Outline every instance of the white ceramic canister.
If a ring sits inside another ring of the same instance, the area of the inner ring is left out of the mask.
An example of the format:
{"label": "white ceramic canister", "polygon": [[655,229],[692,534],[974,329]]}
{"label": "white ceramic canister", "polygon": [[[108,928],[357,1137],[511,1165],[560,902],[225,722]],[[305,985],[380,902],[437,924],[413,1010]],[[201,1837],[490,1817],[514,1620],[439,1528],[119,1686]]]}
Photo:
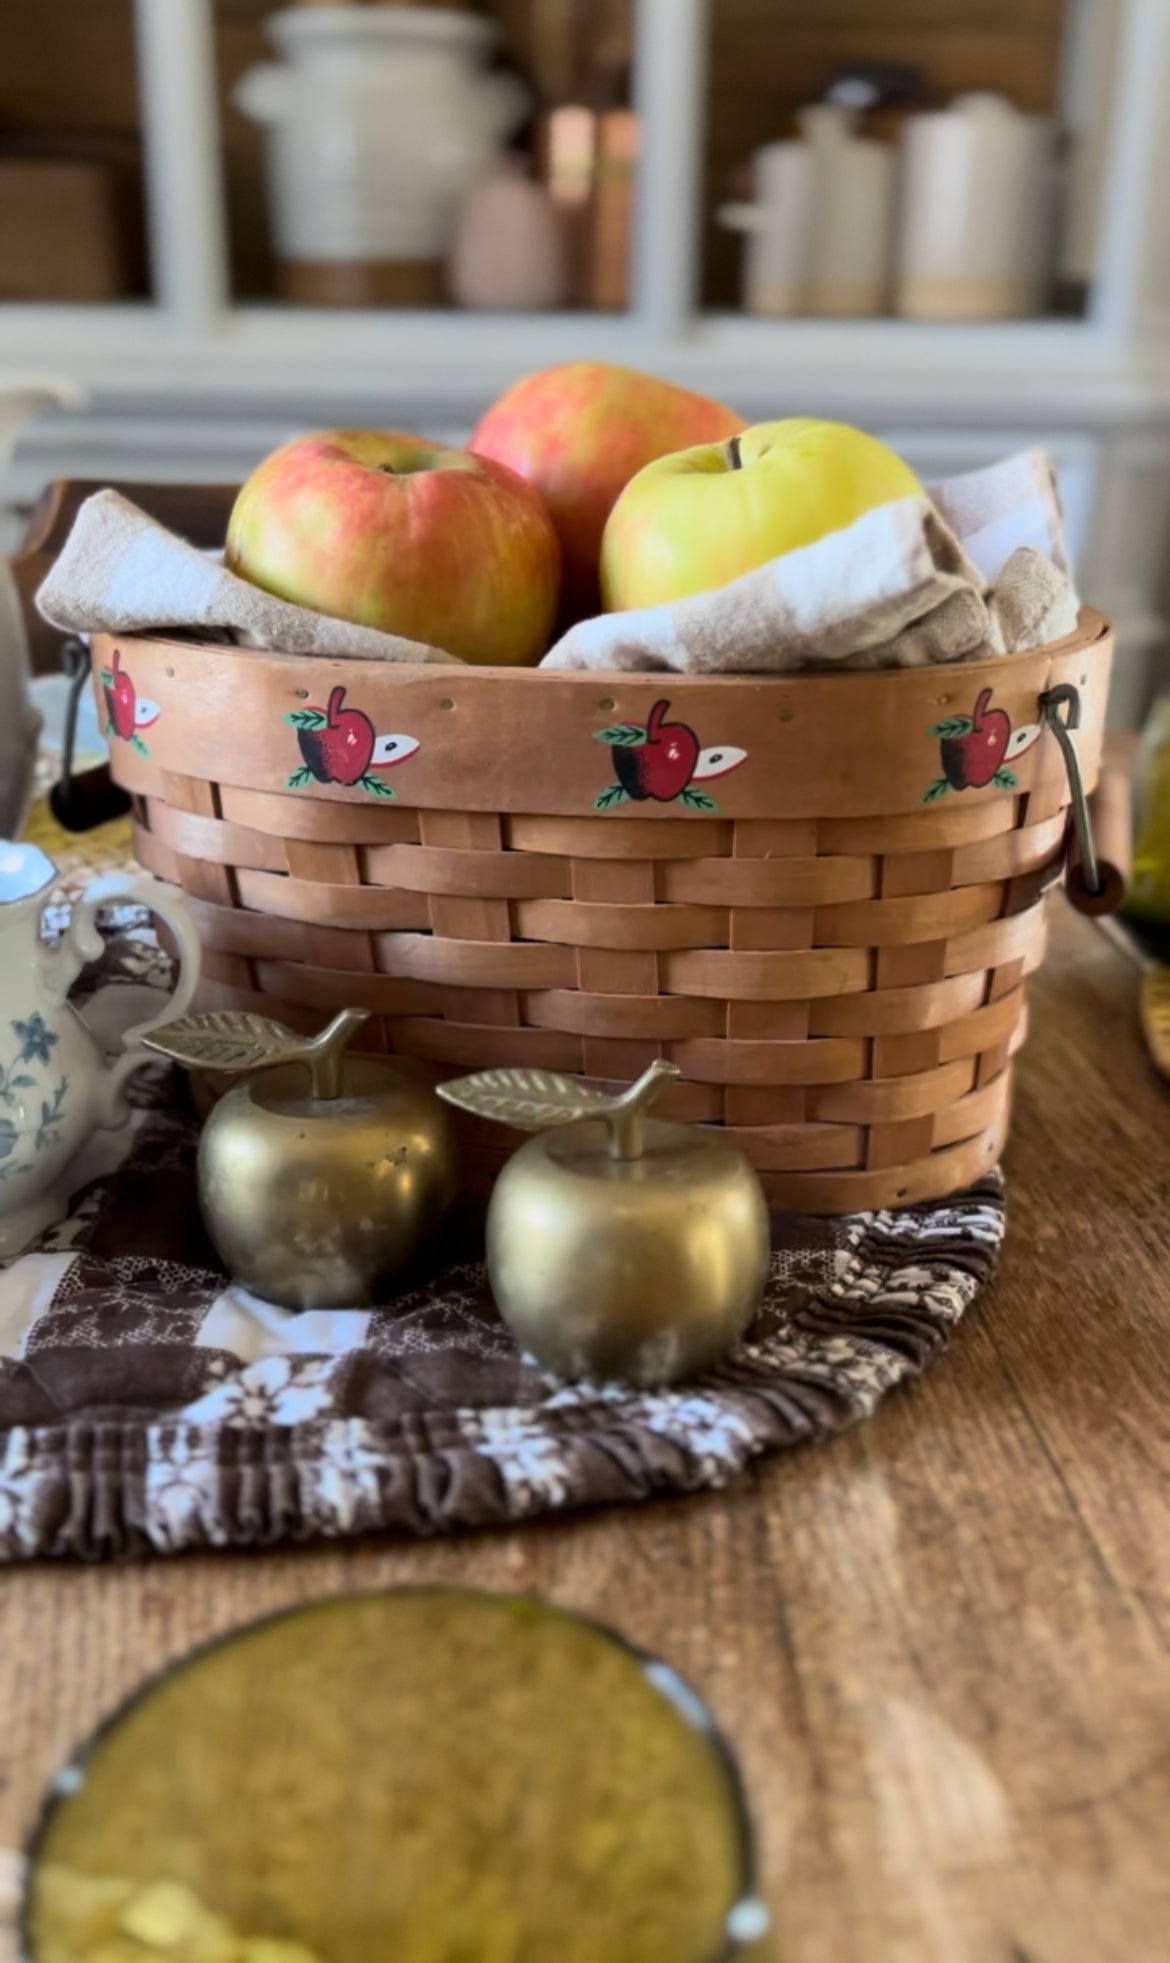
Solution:
{"label": "white ceramic canister", "polygon": [[808,275],[810,313],[835,316],[873,316],[887,311],[890,296],[897,205],[897,155],[889,143],[855,134],[856,113],[838,105],[822,104],[803,109],[797,120],[813,154],[813,199],[810,225]]}
{"label": "white ceramic canister", "polygon": [[896,308],[900,314],[921,319],[973,320],[1024,317],[1042,312],[1047,302],[1054,247],[1054,127],[1048,120],[1019,113],[1006,99],[991,93],[959,96],[946,112],[922,114],[907,121],[903,134],[901,202],[897,256]]}
{"label": "white ceramic canister", "polygon": [[461,203],[469,188],[495,165],[501,143],[526,115],[531,100],[524,84],[512,74],[484,72],[482,64],[498,36],[495,24],[481,17],[446,8],[318,5],[292,8],[269,17],[265,29],[283,61],[249,70],[236,86],[233,98],[242,111],[266,129],[273,234],[279,258],[292,261],[439,262],[450,248]]}
{"label": "white ceramic canister", "polygon": [[769,144],[754,154],[754,201],[721,207],[720,221],[747,234],[743,298],[749,312],[774,315],[871,316],[885,312],[889,300],[896,206],[896,155],[889,144],[856,134],[854,112],[841,106],[814,105],[800,112],[801,139]]}
{"label": "white ceramic canister", "polygon": [[813,187],[811,147],[803,141],[785,140],[761,147],[753,155],[753,200],[723,204],[717,214],[721,225],[744,234],[743,303],[747,312],[764,316],[795,316],[809,311],[809,251]]}

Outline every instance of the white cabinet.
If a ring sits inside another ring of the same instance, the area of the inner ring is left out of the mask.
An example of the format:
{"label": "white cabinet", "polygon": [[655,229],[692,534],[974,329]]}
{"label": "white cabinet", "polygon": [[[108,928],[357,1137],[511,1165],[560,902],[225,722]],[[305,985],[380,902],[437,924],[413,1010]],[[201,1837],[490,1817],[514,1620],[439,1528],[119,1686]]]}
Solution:
{"label": "white cabinet", "polygon": [[752,320],[698,310],[701,174],[707,80],[708,0],[638,0],[634,89],[643,122],[631,314],[488,317],[446,312],[351,312],[234,304],[229,291],[213,69],[211,0],[136,0],[154,303],[111,307],[0,306],[0,369],[56,370],[83,384],[88,408],[38,425],[23,442],[7,494],[27,502],[51,475],[221,480],[236,478],[289,430],[343,417],[425,428],[436,435],[464,433],[490,395],[526,369],[582,355],[625,361],[730,399],[752,418],[809,410],[859,421],[894,438],[928,477],[1040,440],[1059,458],[1083,591],[1115,615],[1123,644],[1115,708],[1127,718],[1141,712],[1167,635],[1163,613],[1170,491],[1170,226],[1162,191],[1170,176],[1170,5],[1167,0],[1069,0],[1070,42],[1064,93],[1068,118],[1086,134],[1079,154],[1097,184],[1071,254],[1080,264],[1096,237],[1099,263],[1086,317],[984,326],[929,326],[893,320],[833,322]]}

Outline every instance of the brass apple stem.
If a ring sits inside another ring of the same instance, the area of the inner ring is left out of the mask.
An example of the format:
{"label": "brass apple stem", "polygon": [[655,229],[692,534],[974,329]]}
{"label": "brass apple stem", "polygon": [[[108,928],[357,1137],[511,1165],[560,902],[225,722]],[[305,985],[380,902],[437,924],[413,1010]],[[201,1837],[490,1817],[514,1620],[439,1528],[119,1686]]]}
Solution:
{"label": "brass apple stem", "polygon": [[306,1063],[310,1073],[312,1096],[318,1100],[333,1100],[341,1094],[344,1056],[349,1039],[369,1018],[369,1012],[351,1009],[340,1012],[317,1037],[306,1043],[297,1060]]}
{"label": "brass apple stem", "polygon": [[611,1156],[618,1160],[627,1161],[641,1158],[644,1148],[644,1117],[668,1081],[680,1075],[679,1066],[662,1059],[656,1059],[636,1082],[604,1112],[609,1128],[609,1148]]}
{"label": "brass apple stem", "polygon": [[727,440],[726,453],[729,465],[732,470],[742,469],[741,442],[739,435],[733,435]]}

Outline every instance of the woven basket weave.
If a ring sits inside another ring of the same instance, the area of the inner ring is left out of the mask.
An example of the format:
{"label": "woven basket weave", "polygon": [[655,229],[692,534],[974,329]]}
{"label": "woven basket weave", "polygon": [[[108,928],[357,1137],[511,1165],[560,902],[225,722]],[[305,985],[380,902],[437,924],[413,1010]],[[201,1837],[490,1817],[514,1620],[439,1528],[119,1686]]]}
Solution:
{"label": "woven basket weave", "polygon": [[[1105,621],[1085,611],[1077,635],[1042,651],[945,669],[767,678],[562,674],[322,660],[147,638],[94,638],[95,676],[102,713],[115,706],[112,772],[134,794],[135,848],[142,865],[190,895],[206,952],[202,1006],[257,1009],[310,1029],[343,1004],[374,1010],[367,1043],[424,1059],[446,1074],[513,1064],[626,1082],[663,1054],[683,1072],[662,1102],[666,1114],[727,1127],[780,1207],[827,1213],[906,1204],[956,1191],[997,1160],[1007,1131],[1011,1057],[1025,1034],[1024,980],[1044,953],[1044,893],[1063,868],[1069,785],[1055,737],[1038,729],[1040,694],[1063,681],[1079,689],[1083,715],[1076,742],[1087,787],[1097,779],[1112,643]],[[489,1175],[516,1142],[492,1126],[465,1135],[472,1169]]]}

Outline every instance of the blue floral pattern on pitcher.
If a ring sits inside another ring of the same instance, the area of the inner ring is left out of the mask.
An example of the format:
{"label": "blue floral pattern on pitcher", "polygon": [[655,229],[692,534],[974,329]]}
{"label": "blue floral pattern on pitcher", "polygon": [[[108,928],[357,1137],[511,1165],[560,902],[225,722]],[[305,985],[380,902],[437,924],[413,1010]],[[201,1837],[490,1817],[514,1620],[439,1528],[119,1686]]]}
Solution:
{"label": "blue floral pattern on pitcher", "polygon": [[[52,1065],[52,1050],[59,1040],[57,1033],[49,1028],[40,1012],[35,1011],[26,1018],[11,1019],[10,1026],[19,1044],[15,1056],[6,1064],[0,1064],[0,1182],[12,1174],[29,1174],[35,1169],[35,1159],[15,1166],[8,1162],[22,1140],[29,1138],[37,1155],[61,1143],[60,1123],[69,1086],[68,1077],[63,1075],[55,1082],[42,1082],[24,1066],[36,1064]],[[32,1123],[16,1123],[7,1113],[13,1110],[26,1119],[40,1090],[40,1116]]]}

